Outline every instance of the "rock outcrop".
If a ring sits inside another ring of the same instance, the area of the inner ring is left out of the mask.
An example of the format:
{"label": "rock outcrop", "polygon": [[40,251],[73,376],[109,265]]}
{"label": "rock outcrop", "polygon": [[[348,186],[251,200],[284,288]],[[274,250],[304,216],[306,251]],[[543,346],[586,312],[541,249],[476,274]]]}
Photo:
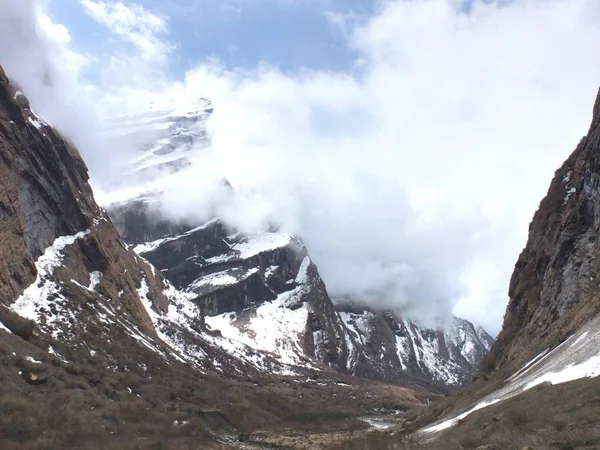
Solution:
{"label": "rock outcrop", "polygon": [[[318,271],[301,242],[277,231],[248,235],[228,229],[220,220],[215,219],[180,234],[169,234],[153,241],[137,245],[135,250],[161,272],[175,286],[190,296],[201,312],[203,326],[220,335],[271,355],[286,364],[330,367],[343,373],[410,386],[422,386],[434,392],[442,392],[459,387],[471,381],[483,356],[489,349],[493,339],[484,331],[461,319],[454,318],[445,331],[424,328],[415,323],[398,318],[391,312],[368,310],[339,301],[333,302]],[[158,237],[166,229],[176,229],[181,226],[161,219],[147,207],[141,207],[142,199],[108,208],[115,222],[122,224],[124,234],[139,239],[147,235]],[[123,218],[131,210],[136,211],[139,229]]]}
{"label": "rock outcrop", "polygon": [[437,385],[442,390],[459,387],[469,383],[477,371],[481,360],[493,344],[493,338],[482,329],[476,327],[466,320],[454,317],[444,330],[428,329],[415,322],[399,318],[391,312],[374,311],[355,306],[337,304],[340,315],[349,332],[351,339],[359,344],[350,365],[352,374],[391,381],[398,381],[405,377],[426,380],[432,385]]}

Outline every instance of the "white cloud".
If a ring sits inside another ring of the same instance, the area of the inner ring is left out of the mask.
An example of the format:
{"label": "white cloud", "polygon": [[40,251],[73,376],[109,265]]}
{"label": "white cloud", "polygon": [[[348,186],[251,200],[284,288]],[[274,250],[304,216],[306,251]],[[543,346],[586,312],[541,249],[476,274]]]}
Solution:
{"label": "white cloud", "polygon": [[171,45],[159,37],[167,33],[166,18],[146,10],[143,6],[135,4],[128,6],[121,2],[117,2],[97,0],[81,0],[80,2],[87,14],[95,20],[109,29],[111,33],[128,42],[138,49],[142,56],[147,59],[163,59],[171,49]]}
{"label": "white cloud", "polygon": [[[37,111],[52,123],[59,125],[68,122],[73,124],[79,121],[67,117],[67,111],[70,107],[74,112],[81,106],[83,94],[90,87],[81,81],[81,71],[92,61],[89,56],[79,53],[71,48],[71,35],[64,26],[53,22],[46,10],[47,2],[43,0],[34,0],[25,2],[0,2],[0,41],[4,44],[0,45],[0,62],[4,67],[8,75],[24,86]],[[76,117],[87,114],[80,110],[81,114],[73,113]]]}
{"label": "white cloud", "polygon": [[[129,42],[130,36],[115,35],[110,54],[87,54],[77,51],[72,35],[66,26],[55,22],[48,14],[48,0],[33,0],[24,2],[0,2],[0,39],[3,44],[0,48],[0,63],[10,77],[18,81],[24,88],[34,109],[47,121],[58,128],[77,145],[90,169],[92,177],[109,183],[113,176],[117,176],[124,160],[131,158],[132,148],[111,148],[100,132],[102,120],[106,113],[102,106],[108,103],[112,106],[111,99],[123,96],[126,89],[128,100],[136,86],[160,90],[164,84],[164,60],[160,53],[142,52],[138,46],[122,46],[122,38]],[[115,19],[117,28],[124,32],[129,26],[133,33],[147,34],[152,43],[151,32],[160,33],[166,31],[166,24],[159,16],[147,13],[140,7],[131,7],[129,17],[121,8],[105,6],[109,19]],[[83,72],[93,72],[94,85],[84,79]],[[167,44],[157,43],[155,47],[157,51],[166,49]]]}
{"label": "white cloud", "polygon": [[55,41],[60,45],[66,46],[71,40],[71,36],[68,30],[64,25],[60,24],[55,24],[50,17],[44,15],[39,18],[38,23],[41,30],[51,39]]}
{"label": "white cloud", "polygon": [[[331,291],[339,295],[348,293],[384,303],[419,318],[437,317],[452,310],[497,332],[502,320],[510,274],[526,238],[527,225],[552,176],[586,130],[600,75],[600,67],[592,57],[600,44],[599,9],[595,0],[517,0],[490,5],[476,0],[469,15],[457,12],[450,0],[384,2],[376,15],[363,25],[343,21],[349,44],[360,54],[357,74],[308,71],[285,75],[267,64],[250,71],[226,70],[213,60],[189,72],[183,81],[169,84],[162,75],[161,57],[130,40],[142,60],[120,53],[113,56],[106,95],[100,97],[95,109],[119,111],[151,99],[210,97],[216,110],[209,124],[213,143],[210,150],[198,154],[194,167],[171,182],[172,191],[165,206],[174,215],[202,215],[219,199],[221,214],[249,230],[273,221],[304,238]],[[83,0],[93,6],[99,22],[110,25],[108,17],[117,17],[113,35],[128,40],[127,28],[151,43],[164,33],[157,21],[149,21],[144,31],[125,13],[118,13],[106,2]],[[108,172],[106,150],[97,151],[90,139],[77,142],[98,180]],[[222,191],[215,186],[223,172],[239,187],[237,195],[224,201]],[[60,29],[54,29],[55,40],[69,44]]]}
{"label": "white cloud", "polygon": [[[249,227],[270,220],[304,237],[332,293],[374,297],[407,313],[426,318],[451,310],[498,331],[506,303],[508,283],[515,261],[525,242],[528,223],[554,172],[586,131],[600,75],[600,66],[590,57],[600,43],[600,29],[589,13],[594,3],[587,0],[524,0],[498,5],[476,2],[469,15],[458,13],[449,1],[386,2],[381,11],[364,26],[352,30],[351,43],[364,62],[360,75],[320,72],[285,75],[266,65],[252,72],[226,71],[213,64],[188,73],[185,84],[176,87],[191,96],[209,95],[216,109],[210,124],[213,140],[212,157],[235,183],[249,191],[225,210],[237,222]],[[204,188],[194,189],[194,180],[202,179],[209,156],[204,155],[173,196],[172,212],[181,214],[199,211],[194,200]]]}

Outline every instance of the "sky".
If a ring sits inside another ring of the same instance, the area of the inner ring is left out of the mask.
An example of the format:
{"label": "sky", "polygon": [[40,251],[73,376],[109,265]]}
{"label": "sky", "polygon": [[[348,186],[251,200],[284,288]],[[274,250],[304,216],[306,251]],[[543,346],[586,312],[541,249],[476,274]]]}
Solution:
{"label": "sky", "polygon": [[[108,146],[97,133],[104,118],[122,116],[153,101],[185,102],[207,96],[216,108],[208,124],[212,147],[196,154],[193,166],[173,181],[164,203],[164,212],[178,218],[201,219],[216,204],[221,215],[242,229],[252,231],[272,223],[304,240],[332,295],[352,296],[429,323],[455,313],[498,333],[507,301],[508,283],[518,255],[526,243],[528,225],[556,170],[587,131],[600,78],[600,66],[593,56],[600,44],[600,3],[595,0],[313,0],[139,1],[83,0],[11,0],[0,3],[0,64],[23,85],[36,111],[76,143],[90,169],[93,185],[98,194],[114,181],[114,162],[132,156],[135,148]],[[223,174],[237,186],[235,198],[225,198],[217,186]]]}

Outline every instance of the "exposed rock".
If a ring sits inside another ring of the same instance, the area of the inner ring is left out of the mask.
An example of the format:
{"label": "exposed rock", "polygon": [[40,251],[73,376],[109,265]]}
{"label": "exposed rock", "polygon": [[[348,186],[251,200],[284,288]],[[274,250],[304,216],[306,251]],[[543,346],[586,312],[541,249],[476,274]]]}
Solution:
{"label": "exposed rock", "polygon": [[[397,318],[391,312],[375,312],[338,302],[334,305],[316,267],[310,260],[306,248],[296,239],[276,232],[248,235],[228,229],[221,221],[216,219],[177,235],[161,235],[168,223],[140,207],[141,199],[131,202],[133,210],[142,211],[137,217],[139,228],[147,231],[150,236],[162,236],[157,240],[136,246],[136,251],[155,266],[178,288],[192,295],[207,324],[206,331],[241,341],[259,351],[268,351],[288,362],[312,361],[349,374],[408,385],[426,386],[436,392],[458,387],[470,381],[493,339],[484,331],[461,319],[454,319],[446,332],[431,330]],[[109,209],[114,221],[123,223],[122,215],[127,213],[126,203]],[[196,329],[205,329],[199,319]],[[140,237],[132,230],[127,235]]]}
{"label": "exposed rock", "polygon": [[48,379],[47,375],[43,374],[38,374],[31,372],[24,372],[23,375],[25,380],[28,384],[35,385],[41,385],[47,382],[49,380]]}
{"label": "exposed rock", "polygon": [[506,313],[503,328],[494,346],[482,365],[482,372],[487,373],[499,367],[515,369],[544,350],[556,346],[600,311],[600,247],[598,243],[598,234],[600,230],[600,94],[594,107],[593,119],[588,133],[561,167],[556,172],[546,196],[542,201],[530,225],[528,241],[516,264],[509,288],[510,299]]}
{"label": "exposed rock", "polygon": [[35,324],[32,320],[26,319],[13,312],[7,307],[3,305],[0,305],[0,323],[4,325],[7,329],[16,335],[26,340],[30,339],[34,332]]}
{"label": "exposed rock", "polygon": [[353,374],[389,380],[397,379],[400,374],[407,375],[420,379],[427,380],[442,387],[459,387],[469,382],[478,369],[480,361],[490,348],[493,339],[482,329],[477,330],[471,323],[463,319],[455,318],[448,324],[445,330],[429,329],[418,324],[398,317],[391,312],[377,312],[358,307],[338,303],[337,307],[343,320],[353,339],[360,343],[359,348],[362,354],[353,364]]}
{"label": "exposed rock", "polygon": [[[90,285],[90,273],[101,273],[94,295],[110,299],[120,298],[119,302],[135,322],[148,331],[153,329],[152,322],[140,301],[139,290],[143,278],[148,279],[150,292],[155,308],[166,310],[167,304],[161,279],[154,278],[149,267],[132,252],[128,251],[104,211],[96,205],[88,181],[88,171],[78,152],[63,137],[15,100],[13,92],[5,75],[0,72],[0,301],[9,307],[38,276],[35,261],[61,236],[84,234],[63,252],[64,262],[54,271],[54,281],[66,284],[58,290],[69,291],[71,303],[76,297],[85,304],[90,293],[72,285],[85,286]],[[49,303],[61,301],[57,297]]]}

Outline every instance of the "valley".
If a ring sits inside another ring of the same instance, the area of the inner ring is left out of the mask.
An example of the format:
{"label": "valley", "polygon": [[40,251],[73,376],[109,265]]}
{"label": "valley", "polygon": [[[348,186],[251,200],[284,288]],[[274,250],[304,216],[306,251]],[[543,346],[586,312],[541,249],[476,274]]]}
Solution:
{"label": "valley", "polygon": [[[170,179],[189,164],[189,157],[209,146],[205,124],[215,108],[207,99],[120,119],[107,125],[107,132],[121,135],[144,134],[148,139],[126,171],[143,173],[140,184],[105,192],[103,205],[97,204],[84,161],[71,143],[34,113],[24,93],[0,70],[0,443],[0,448],[275,449],[393,449],[598,448],[600,436],[597,424],[600,326],[597,278],[600,256],[596,236],[600,228],[600,96],[596,103],[590,132],[558,171],[530,227],[529,240],[516,265],[509,289],[510,300],[502,331],[495,341],[484,329],[456,316],[434,328],[391,309],[377,308],[359,298],[332,298],[308,247],[299,238],[270,227],[261,231],[241,231],[217,215],[200,219],[174,220],[159,207]],[[235,189],[224,178],[222,188],[228,193]]]}

